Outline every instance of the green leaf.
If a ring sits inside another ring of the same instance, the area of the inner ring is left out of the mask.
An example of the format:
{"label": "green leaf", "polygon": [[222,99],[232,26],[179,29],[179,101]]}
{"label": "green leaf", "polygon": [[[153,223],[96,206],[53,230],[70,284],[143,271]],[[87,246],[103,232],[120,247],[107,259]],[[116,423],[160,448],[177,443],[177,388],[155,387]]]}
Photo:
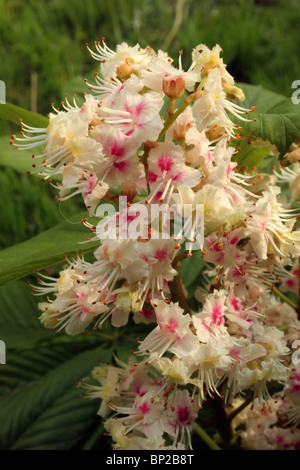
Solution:
{"label": "green leaf", "polygon": [[20,119],[29,126],[45,128],[48,126],[48,118],[36,113],[33,113],[29,111],[14,105],[8,103],[6,104],[0,104],[0,118],[10,121],[17,124],[20,124]]}
{"label": "green leaf", "polygon": [[10,376],[23,377],[23,384],[18,384],[13,393],[7,394],[0,399],[0,449],[68,449],[81,439],[94,420],[99,406],[99,400],[91,401],[79,398],[79,394],[83,391],[76,388],[75,383],[87,376],[92,368],[97,364],[97,360],[111,360],[111,354],[101,346],[95,347],[90,350],[76,350],[71,343],[62,347],[55,346],[46,348],[38,348],[32,353],[21,360],[16,361],[16,355],[7,355],[7,366],[0,367],[10,367]]}
{"label": "green leaf", "polygon": [[[3,325],[14,329],[14,339],[5,336],[7,352],[6,365],[1,365],[0,384],[0,449],[37,450],[82,448],[92,448],[101,437],[101,420],[96,414],[100,404],[99,400],[80,399],[79,394],[84,393],[82,389],[76,387],[75,383],[86,377],[99,360],[111,361],[111,350],[105,349],[106,339],[96,332],[89,332],[73,337],[48,331],[47,341],[39,342],[44,329],[38,320],[39,313],[32,297],[23,282],[19,281],[0,288],[0,302],[3,307],[0,313],[0,332],[2,340]],[[28,336],[30,331],[32,337],[31,344],[26,340],[24,345],[23,338]]]}
{"label": "green leaf", "polygon": [[[291,101],[283,95],[273,92],[264,88],[260,85],[252,85],[244,83],[236,83],[237,86],[241,88],[244,92],[245,96],[245,100],[242,102],[242,106],[248,108],[255,106],[258,113],[263,113],[270,112],[275,107],[281,104],[286,102],[290,103],[294,106]],[[291,112],[290,108],[287,112]],[[253,118],[255,115],[253,113]]]}
{"label": "green leaf", "polygon": [[80,251],[90,252],[98,246],[100,242],[88,242],[82,244],[78,242],[85,242],[90,236],[89,230],[80,221],[87,216],[85,212],[83,212],[74,217],[70,217],[70,221],[63,222],[52,228],[43,232],[36,236],[26,241],[8,248],[0,252],[0,284],[8,283],[13,280],[19,279],[32,273],[36,270],[40,270],[57,264],[64,261],[64,256],[73,254]]}
{"label": "green leaf", "polygon": [[0,323],[1,339],[12,349],[31,348],[40,342],[49,338],[49,333],[52,338],[51,333],[42,327],[38,319],[38,315],[35,315],[37,302],[35,298],[31,295],[29,286],[19,281],[6,286],[0,287],[1,312],[0,317]]}
{"label": "green leaf", "polygon": [[[33,161],[32,158],[32,152],[29,150],[18,150],[13,147],[10,143],[10,136],[0,136],[0,166],[8,166],[13,168],[21,173],[31,170]],[[39,147],[35,149],[37,156],[44,151],[42,147],[39,153]],[[42,176],[38,175],[40,178]]]}
{"label": "green leaf", "polygon": [[246,123],[244,126],[245,130],[252,135],[256,135],[260,137],[265,141],[269,141],[276,146],[280,154],[280,157],[283,157],[289,149],[292,144],[300,134],[300,114],[291,113],[287,114],[270,114],[266,113],[264,114],[256,114],[257,121],[252,123]]}
{"label": "green leaf", "polygon": [[246,98],[242,105],[248,108],[252,106],[256,106],[256,112],[249,114],[249,118],[256,119],[256,121],[247,122],[243,122],[236,120],[243,127],[246,134],[253,136],[257,136],[261,138],[265,141],[275,145],[279,151],[281,158],[289,150],[290,146],[300,134],[300,107],[292,103],[291,99],[265,89],[263,87],[245,84],[238,84],[244,91]]}
{"label": "green leaf", "polygon": [[249,144],[247,139],[243,138],[239,145],[240,149],[239,153],[237,155],[237,160],[239,167],[247,167],[251,168],[254,166],[259,166],[262,161],[269,155],[271,149],[271,145],[267,142],[266,142],[261,139],[254,140]]}
{"label": "green leaf", "polygon": [[[21,450],[28,449],[68,449],[81,440],[95,418],[100,401],[92,401],[78,398],[81,391],[76,388],[75,383],[84,378],[97,363],[97,359],[106,360],[110,359],[109,351],[103,351],[101,346],[88,351],[82,351],[71,358],[66,357],[62,364],[58,363],[47,372],[42,372],[39,378],[16,389],[13,394],[8,395],[0,399],[0,419],[1,423],[0,436],[0,449],[17,449]],[[35,360],[43,361],[47,356],[45,351],[37,349]],[[14,373],[19,374],[18,367]],[[24,366],[20,364],[20,369]]]}
{"label": "green leaf", "polygon": [[182,261],[178,271],[182,281],[186,289],[196,282],[198,277],[200,276],[203,269],[205,265],[201,251],[196,251],[192,256]]}

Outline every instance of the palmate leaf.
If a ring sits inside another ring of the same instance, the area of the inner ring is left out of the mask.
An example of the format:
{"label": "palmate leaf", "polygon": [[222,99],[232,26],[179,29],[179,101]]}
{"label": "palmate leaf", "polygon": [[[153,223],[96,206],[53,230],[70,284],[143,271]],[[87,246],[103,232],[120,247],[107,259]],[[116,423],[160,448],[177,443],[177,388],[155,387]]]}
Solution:
{"label": "palmate leaf", "polygon": [[36,270],[40,270],[50,266],[55,265],[64,261],[64,256],[80,252],[90,252],[96,248],[99,244],[98,242],[89,242],[81,244],[80,242],[85,242],[90,236],[89,230],[80,222],[88,215],[84,212],[72,217],[69,221],[65,221],[50,229],[45,231],[34,237],[26,241],[5,249],[0,252],[0,285],[23,277],[28,275]]}
{"label": "palmate leaf", "polygon": [[[14,392],[0,398],[0,449],[70,449],[85,436],[95,420],[100,424],[100,418],[95,417],[100,401],[91,401],[79,398],[80,391],[76,388],[75,383],[88,375],[90,371],[97,363],[97,359],[106,361],[111,358],[111,353],[100,346],[85,351],[86,345],[76,351],[73,344],[67,344],[62,347],[55,346],[46,348],[36,348],[30,356],[25,357],[23,361],[16,361],[15,354],[7,355],[7,362],[12,364],[11,370],[18,378],[22,377],[24,384],[17,387]],[[51,367],[43,365],[46,361]],[[34,380],[32,378],[34,366]]]}
{"label": "palmate leaf", "polygon": [[[250,119],[256,118],[256,121],[247,122],[235,121],[243,127],[246,134],[252,136],[257,136],[266,142],[274,144],[277,148],[282,158],[289,149],[290,146],[300,134],[300,107],[293,103],[291,99],[265,89],[259,86],[244,84],[238,84],[244,91],[246,98],[242,105],[247,108],[256,107],[256,112],[248,114]],[[248,152],[250,164],[255,160],[250,154],[250,149]],[[247,159],[243,158],[243,165],[248,165]],[[253,152],[255,151],[255,147],[253,147]]]}
{"label": "palmate leaf", "polygon": [[103,434],[102,420],[97,414],[101,399],[91,400],[79,396],[84,393],[84,389],[75,385],[82,379],[90,376],[90,372],[99,361],[109,362],[113,359],[112,355],[113,349],[121,359],[127,361],[135,334],[131,330],[127,335],[119,328],[117,332],[109,325],[105,324],[101,331],[89,330],[74,337],[67,336],[64,332],[45,331],[38,319],[40,313],[37,308],[36,301],[30,294],[27,285],[21,280],[0,288],[0,332],[0,338],[5,341],[7,350],[6,365],[0,365],[0,450],[30,450],[109,449],[110,443],[106,443]]}
{"label": "palmate leaf", "polygon": [[[0,288],[0,338],[5,341],[7,350],[6,365],[0,365],[0,450],[13,449],[52,449],[91,448],[101,436],[102,425],[100,417],[96,414],[100,404],[100,400],[90,400],[78,398],[83,391],[74,384],[88,375],[91,369],[97,364],[97,360],[111,361],[110,343],[104,333],[89,331],[75,337],[70,337],[64,334],[45,330],[38,320],[39,312],[35,302],[22,280]],[[10,334],[6,334],[10,328]]]}

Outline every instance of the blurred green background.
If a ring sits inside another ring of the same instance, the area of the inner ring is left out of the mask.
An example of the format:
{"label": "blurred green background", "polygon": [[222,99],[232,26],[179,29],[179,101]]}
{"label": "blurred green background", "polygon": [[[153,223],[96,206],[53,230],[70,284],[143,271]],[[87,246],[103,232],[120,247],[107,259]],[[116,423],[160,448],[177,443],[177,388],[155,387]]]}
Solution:
{"label": "blurred green background", "polygon": [[[59,103],[66,92],[88,90],[82,79],[98,69],[98,63],[91,58],[85,45],[105,36],[107,44],[112,48],[122,40],[131,45],[138,43],[143,47],[149,44],[153,48],[166,50],[177,62],[178,50],[183,50],[183,65],[189,67],[192,48],[202,42],[211,48],[217,43],[223,48],[223,58],[231,74],[239,81],[262,85],[266,88],[288,96],[292,94],[291,83],[300,77],[300,65],[299,61],[300,39],[299,31],[300,17],[299,0],[163,0],[71,0],[67,2],[60,0],[0,0],[0,49],[1,53],[0,78],[6,85],[6,101],[45,115],[51,110],[51,102]],[[1,220],[0,249],[26,239],[63,219],[54,196],[55,190],[48,185],[42,184],[37,177],[26,175],[23,165],[18,169],[22,151],[13,153],[9,144],[10,134],[17,133],[18,127],[0,119],[0,199],[6,203],[1,205]],[[63,212],[67,217],[75,213],[81,206],[80,198],[64,203]]]}

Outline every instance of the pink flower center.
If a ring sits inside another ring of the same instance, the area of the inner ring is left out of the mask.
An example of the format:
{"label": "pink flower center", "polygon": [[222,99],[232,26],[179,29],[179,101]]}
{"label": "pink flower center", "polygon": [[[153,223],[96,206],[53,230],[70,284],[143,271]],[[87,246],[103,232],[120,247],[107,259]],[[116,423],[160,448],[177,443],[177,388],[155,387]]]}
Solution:
{"label": "pink flower center", "polygon": [[180,406],[177,408],[177,412],[178,420],[180,423],[185,423],[189,420],[190,414],[189,407],[185,405],[186,406]]}
{"label": "pink flower center", "polygon": [[223,321],[223,315],[222,308],[219,304],[218,306],[214,306],[212,309],[212,314],[211,312],[212,319],[214,323],[215,324],[219,326]]}
{"label": "pink flower center", "polygon": [[226,175],[228,179],[229,178],[231,170],[231,166],[229,163],[227,169]]}
{"label": "pink flower center", "polygon": [[114,140],[110,149],[110,151],[111,155],[115,157],[119,157],[119,158],[124,156],[125,151],[124,147],[120,145],[120,143],[116,140]]}
{"label": "pink flower center", "polygon": [[178,327],[179,326],[177,321],[175,320],[177,319],[171,318],[170,318],[167,324],[167,326],[168,330],[172,333],[175,333]]}
{"label": "pink flower center", "polygon": [[119,162],[114,162],[113,166],[119,171],[122,172],[126,171],[126,169],[128,165],[126,161],[124,160]]}
{"label": "pink flower center", "polygon": [[133,113],[137,116],[139,116],[144,109],[145,104],[143,103],[145,102],[141,102],[135,107],[135,112]]}
{"label": "pink flower center", "polygon": [[162,172],[166,171],[168,173],[171,169],[174,162],[173,158],[167,155],[163,154],[158,160],[157,163],[159,167]]}
{"label": "pink flower center", "polygon": [[231,298],[230,302],[233,307],[236,311],[240,311],[241,309],[240,310],[238,299],[237,300],[234,296],[233,298]]}
{"label": "pink flower center", "polygon": [[231,348],[229,354],[230,352],[230,356],[237,360],[242,360],[242,358],[240,356],[240,350],[236,348]]}
{"label": "pink flower center", "polygon": [[142,404],[138,406],[138,409],[143,413],[141,414],[146,415],[148,412],[149,414],[150,408],[147,402],[143,402]]}
{"label": "pink flower center", "polygon": [[167,251],[162,249],[160,250],[156,250],[154,257],[160,262],[164,261],[166,257],[167,253]]}
{"label": "pink flower center", "polygon": [[295,283],[293,279],[287,279],[285,282],[285,284],[289,287],[295,287]]}
{"label": "pink flower center", "polygon": [[278,435],[277,437],[276,435],[276,440],[278,444],[282,444],[284,441],[284,437],[282,435]]}

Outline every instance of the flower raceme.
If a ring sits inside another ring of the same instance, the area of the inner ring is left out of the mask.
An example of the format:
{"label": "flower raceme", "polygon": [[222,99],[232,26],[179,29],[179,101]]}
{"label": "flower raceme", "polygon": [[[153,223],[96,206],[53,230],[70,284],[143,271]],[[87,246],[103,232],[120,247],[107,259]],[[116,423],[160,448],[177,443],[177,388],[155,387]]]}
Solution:
{"label": "flower raceme", "polygon": [[[89,215],[83,222],[92,234],[92,240],[98,242],[93,261],[86,261],[82,255],[68,260],[57,277],[40,273],[33,293],[47,296],[39,305],[41,312],[40,320],[46,328],[63,330],[70,335],[76,335],[91,327],[97,330],[110,321],[113,327],[119,328],[131,323],[148,325],[151,330],[139,343],[137,350],[132,349],[127,363],[115,357],[114,364],[97,366],[79,385],[87,390],[86,398],[101,400],[99,411],[116,449],[192,449],[193,433],[202,407],[216,399],[231,408],[247,393],[253,392],[255,407],[244,431],[235,430],[245,447],[258,445],[253,435],[258,434],[259,406],[264,410],[266,399],[276,409],[268,387],[274,382],[282,384],[281,396],[287,418],[271,419],[263,429],[266,449],[280,441],[281,423],[299,429],[299,401],[294,393],[299,382],[297,373],[292,373],[291,344],[300,337],[300,326],[295,303],[285,295],[298,293],[298,257],[300,253],[300,232],[296,229],[297,213],[288,200],[280,199],[280,184],[289,182],[294,202],[299,194],[299,165],[264,177],[254,170],[249,175],[237,169],[239,132],[256,108],[246,109],[237,103],[245,99],[220,56],[221,48],[217,45],[211,50],[202,43],[193,49],[190,69],[183,70],[180,50],[178,67],[166,52],[121,43],[113,51],[103,40],[87,48],[99,67],[93,83],[87,82],[88,89],[82,106],[66,97],[61,110],[53,106],[47,128],[34,128],[22,122],[21,137],[13,136],[11,143],[18,149],[45,148],[39,155],[34,155],[33,173],[41,175],[45,181],[58,174],[61,178],[56,184],[59,201],[81,195]],[[178,272],[181,260],[194,256],[195,251],[199,251],[205,267],[193,292],[185,289]],[[284,427],[283,437],[290,447],[298,444]],[[197,211],[199,206],[203,209],[201,218]]]}

